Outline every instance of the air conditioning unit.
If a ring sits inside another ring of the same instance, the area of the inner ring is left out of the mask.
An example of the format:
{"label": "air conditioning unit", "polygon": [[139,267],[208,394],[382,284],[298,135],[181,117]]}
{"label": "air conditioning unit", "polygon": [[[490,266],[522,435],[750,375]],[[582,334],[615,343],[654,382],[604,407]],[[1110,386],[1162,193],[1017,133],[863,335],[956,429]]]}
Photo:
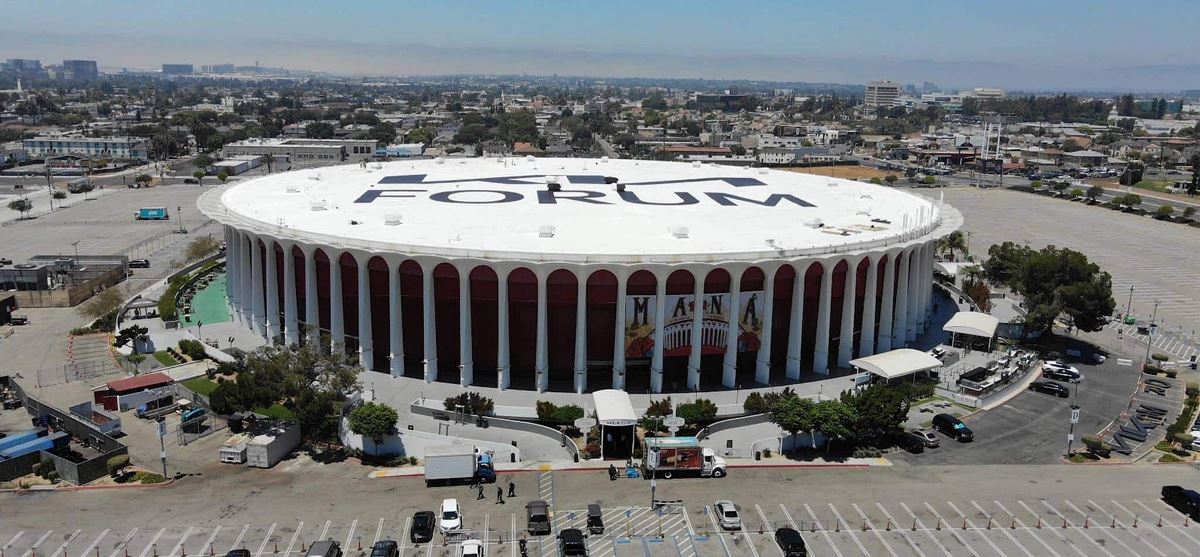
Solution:
{"label": "air conditioning unit", "polygon": [[669,227],[669,232],[673,237],[681,239],[688,238],[689,236],[689,230],[687,227],[678,225],[673,225]]}
{"label": "air conditioning unit", "polygon": [[556,231],[556,227],[553,225],[541,225],[538,229],[538,236],[544,238],[550,238],[555,236]]}
{"label": "air conditioning unit", "polygon": [[286,192],[289,193],[298,193],[301,191],[299,186],[297,185],[288,185],[286,188]]}
{"label": "air conditioning unit", "polygon": [[401,214],[389,214],[384,216],[384,224],[388,226],[394,226],[402,224],[403,220]]}
{"label": "air conditioning unit", "polygon": [[315,200],[311,202],[310,207],[312,211],[322,211],[327,210],[327,201],[323,200]]}

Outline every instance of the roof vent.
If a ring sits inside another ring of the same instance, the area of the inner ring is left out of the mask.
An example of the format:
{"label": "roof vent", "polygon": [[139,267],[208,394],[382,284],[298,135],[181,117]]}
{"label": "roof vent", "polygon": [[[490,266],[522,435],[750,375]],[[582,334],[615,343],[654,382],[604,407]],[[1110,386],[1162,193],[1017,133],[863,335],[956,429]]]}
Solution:
{"label": "roof vent", "polygon": [[621,183],[617,183],[615,186],[615,190],[618,192],[625,192],[626,190],[626,185]]}
{"label": "roof vent", "polygon": [[689,237],[689,230],[687,227],[678,225],[673,225],[669,227],[669,232],[674,238],[684,239]]}
{"label": "roof vent", "polygon": [[765,240],[766,244],[771,247],[774,248],[776,247],[776,240],[772,238],[769,238]]}
{"label": "roof vent", "polygon": [[606,176],[603,181],[607,184],[615,184],[619,182],[619,178],[611,176]]}
{"label": "roof vent", "polygon": [[321,176],[318,172],[318,174],[311,176],[309,176],[309,180],[317,181],[321,181]]}
{"label": "roof vent", "polygon": [[547,182],[547,190],[551,192],[557,192],[561,191],[561,185],[557,182]]}
{"label": "roof vent", "polygon": [[835,181],[831,180],[830,180],[826,182],[827,187],[835,187],[839,186],[839,183]]}
{"label": "roof vent", "polygon": [[530,163],[534,162],[535,159],[536,158],[531,155],[527,155],[526,157],[525,155],[525,161]]}
{"label": "roof vent", "polygon": [[440,165],[445,163],[445,159],[440,156],[435,159],[435,164],[439,164]]}
{"label": "roof vent", "polygon": [[556,227],[553,225],[541,225],[538,229],[538,236],[542,238],[550,238],[555,236],[556,231]]}
{"label": "roof vent", "polygon": [[289,193],[299,193],[301,188],[297,185],[288,185],[286,188],[286,192]]}
{"label": "roof vent", "polygon": [[384,218],[384,224],[388,226],[394,226],[402,224],[403,220],[401,214],[387,214]]}
{"label": "roof vent", "polygon": [[603,156],[600,158],[600,162],[602,163],[606,163],[610,160],[608,156]]}
{"label": "roof vent", "polygon": [[700,161],[693,161],[691,166],[694,168],[699,168],[702,166]]}
{"label": "roof vent", "polygon": [[327,201],[323,200],[313,200],[310,205],[311,211],[323,211],[327,209]]}
{"label": "roof vent", "polygon": [[805,221],[804,225],[813,228],[822,228],[825,226],[822,220],[818,218],[813,218],[815,219],[810,219]]}
{"label": "roof vent", "polygon": [[762,175],[766,175],[769,172],[767,168],[763,167],[758,169],[758,174]]}

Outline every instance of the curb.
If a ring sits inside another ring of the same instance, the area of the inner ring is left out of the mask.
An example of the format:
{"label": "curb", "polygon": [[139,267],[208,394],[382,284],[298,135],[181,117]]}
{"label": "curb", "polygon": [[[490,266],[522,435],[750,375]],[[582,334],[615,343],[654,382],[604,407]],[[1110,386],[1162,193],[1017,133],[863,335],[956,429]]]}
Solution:
{"label": "curb", "polygon": [[173,485],[177,480],[173,478],[163,482],[152,484],[99,485],[93,486],[69,486],[52,489],[0,489],[0,493],[32,494],[35,493],[46,493],[50,494],[62,492],[70,492],[117,489],[151,489],[168,487]]}
{"label": "curb", "polygon": [[[813,469],[830,468],[853,469],[863,469],[892,466],[891,462],[884,459],[886,463],[873,464],[861,463],[826,463],[822,464],[812,463],[749,464],[739,464],[727,465],[731,469],[765,469],[806,468]],[[568,468],[551,469],[552,472],[596,472],[607,471],[606,467],[574,467]],[[375,480],[380,479],[423,477],[423,472],[383,475],[377,476],[367,475],[367,479]],[[515,470],[497,470],[497,475],[526,473],[543,471],[536,469],[519,469]],[[100,487],[119,487],[117,486],[96,486]]]}

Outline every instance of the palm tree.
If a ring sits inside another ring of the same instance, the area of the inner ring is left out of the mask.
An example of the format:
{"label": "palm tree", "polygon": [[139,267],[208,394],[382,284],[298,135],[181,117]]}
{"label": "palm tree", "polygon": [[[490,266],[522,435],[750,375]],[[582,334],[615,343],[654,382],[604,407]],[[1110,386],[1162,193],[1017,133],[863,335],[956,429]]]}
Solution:
{"label": "palm tree", "polygon": [[261,164],[265,164],[267,168],[269,174],[272,172],[273,156],[269,154],[262,154],[259,158]]}
{"label": "palm tree", "polygon": [[984,274],[982,268],[977,265],[972,265],[963,268],[961,272],[962,274],[964,286],[975,284],[982,280]]}

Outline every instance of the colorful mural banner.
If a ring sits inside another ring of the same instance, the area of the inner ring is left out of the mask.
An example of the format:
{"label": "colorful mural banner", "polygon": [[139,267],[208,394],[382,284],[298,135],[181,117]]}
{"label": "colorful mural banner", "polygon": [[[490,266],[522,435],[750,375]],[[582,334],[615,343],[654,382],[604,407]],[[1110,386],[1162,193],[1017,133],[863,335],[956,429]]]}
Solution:
{"label": "colorful mural banner", "polygon": [[[632,295],[625,298],[625,355],[631,359],[653,357],[656,309],[656,295]],[[664,305],[664,330],[663,339],[665,356],[681,356],[690,354],[692,343],[692,327],[695,308],[694,295],[667,295]],[[723,354],[728,343],[730,311],[730,295],[726,293],[710,293],[703,296],[701,327],[701,350],[703,354]],[[736,343],[738,352],[757,351],[761,345],[762,331],[763,297],[761,291],[740,292],[737,319]]]}

